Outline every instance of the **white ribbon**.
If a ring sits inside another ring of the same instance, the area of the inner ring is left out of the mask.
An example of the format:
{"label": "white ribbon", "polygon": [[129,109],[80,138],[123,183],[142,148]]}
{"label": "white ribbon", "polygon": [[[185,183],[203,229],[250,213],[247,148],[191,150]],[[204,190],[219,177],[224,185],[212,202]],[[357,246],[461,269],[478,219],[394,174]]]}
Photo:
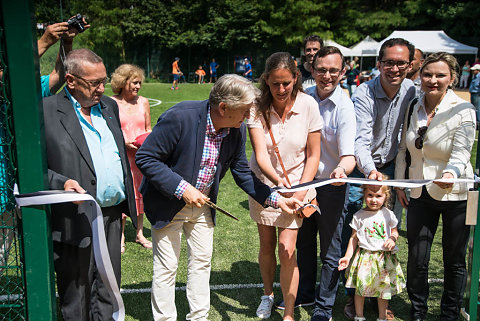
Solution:
{"label": "white ribbon", "polygon": [[380,181],[364,178],[353,178],[337,178],[333,179],[329,178],[320,179],[316,179],[310,182],[297,185],[290,188],[284,188],[276,189],[277,192],[284,193],[292,192],[301,191],[330,184],[339,182],[346,183],[373,185],[383,185],[395,187],[416,188],[433,182],[448,183],[479,183],[480,179],[477,177],[474,179],[461,178],[453,179],[444,179],[422,180],[408,180],[404,179],[392,180],[386,180]]}
{"label": "white ribbon", "polygon": [[107,247],[102,213],[101,208],[92,196],[88,194],[81,194],[73,192],[54,190],[43,191],[27,194],[19,194],[15,195],[18,206],[44,205],[78,201],[86,201],[95,203],[96,213],[92,213],[93,220],[92,223],[92,241],[96,266],[103,282],[113,300],[113,319],[117,321],[123,321],[125,318],[125,310],[123,301],[116,280]]}

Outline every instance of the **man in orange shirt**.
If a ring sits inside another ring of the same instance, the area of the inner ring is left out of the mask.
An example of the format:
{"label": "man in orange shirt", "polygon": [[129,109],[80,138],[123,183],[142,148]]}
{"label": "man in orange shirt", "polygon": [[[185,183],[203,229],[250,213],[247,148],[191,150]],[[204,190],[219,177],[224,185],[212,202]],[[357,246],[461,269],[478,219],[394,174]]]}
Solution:
{"label": "man in orange shirt", "polygon": [[180,69],[178,65],[180,58],[176,57],[173,63],[172,64],[172,69],[173,81],[172,85],[171,90],[177,90],[179,89],[178,85],[179,83],[179,79],[183,74]]}
{"label": "man in orange shirt", "polygon": [[195,73],[198,77],[198,84],[200,84],[204,83],[204,78],[206,74],[205,70],[203,70],[203,68],[200,64],[198,68],[195,72]]}

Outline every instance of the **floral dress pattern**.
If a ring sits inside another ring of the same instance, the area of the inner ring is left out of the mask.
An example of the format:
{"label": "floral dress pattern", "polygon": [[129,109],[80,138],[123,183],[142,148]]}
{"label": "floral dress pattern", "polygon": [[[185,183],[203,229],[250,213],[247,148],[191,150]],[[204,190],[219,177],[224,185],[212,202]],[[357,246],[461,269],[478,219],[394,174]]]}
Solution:
{"label": "floral dress pattern", "polygon": [[357,232],[359,240],[359,245],[347,271],[347,280],[345,286],[349,288],[355,288],[357,295],[365,297],[377,297],[389,300],[394,295],[400,293],[405,286],[405,278],[396,254],[396,249],[389,251],[383,248],[383,244],[390,236],[391,228],[396,227],[397,221],[393,213],[385,207],[376,212],[361,210],[354,215],[351,225]]}

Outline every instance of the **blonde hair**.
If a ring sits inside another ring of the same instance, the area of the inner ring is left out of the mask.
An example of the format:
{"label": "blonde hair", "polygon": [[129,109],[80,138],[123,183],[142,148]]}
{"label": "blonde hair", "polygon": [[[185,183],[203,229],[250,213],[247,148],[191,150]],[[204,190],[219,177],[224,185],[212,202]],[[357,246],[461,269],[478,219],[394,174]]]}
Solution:
{"label": "blonde hair", "polygon": [[120,94],[121,91],[125,86],[129,80],[136,78],[140,78],[143,83],[145,77],[143,69],[135,65],[129,64],[122,64],[112,73],[111,86],[112,91],[116,94]]}
{"label": "blonde hair", "polygon": [[[389,208],[391,201],[391,189],[389,186],[385,185],[380,185],[380,190],[382,190],[385,194],[386,195],[385,200],[382,207],[386,207]],[[365,191],[368,190],[372,190],[372,187],[378,187],[378,185],[372,185],[364,184],[360,187],[363,189],[364,198],[365,196]],[[388,175],[382,174],[383,178],[383,180],[387,180],[389,179]]]}
{"label": "blonde hair", "polygon": [[446,63],[449,68],[451,77],[453,80],[452,85],[447,88],[451,88],[455,86],[458,82],[458,75],[459,65],[455,57],[452,55],[448,53],[444,52],[436,52],[438,53],[433,53],[427,56],[424,61],[420,69],[420,74],[421,74],[423,70],[428,64],[437,62],[441,61],[445,63]]}

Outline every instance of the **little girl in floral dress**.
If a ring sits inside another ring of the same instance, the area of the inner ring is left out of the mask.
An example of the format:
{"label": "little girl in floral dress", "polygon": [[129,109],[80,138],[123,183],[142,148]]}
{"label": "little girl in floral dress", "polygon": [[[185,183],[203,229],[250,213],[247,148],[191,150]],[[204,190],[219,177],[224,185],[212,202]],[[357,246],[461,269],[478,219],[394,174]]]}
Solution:
{"label": "little girl in floral dress", "polygon": [[[397,250],[396,243],[399,235],[396,227],[398,222],[393,212],[386,207],[390,198],[390,188],[386,186],[364,185],[363,188],[366,207],[354,214],[351,224],[352,234],[349,240],[348,247],[344,257],[339,260],[339,270],[343,270],[348,267],[345,287],[356,288],[354,300],[356,314],[354,321],[366,320],[363,313],[364,297],[377,297],[379,313],[378,321],[386,320],[386,313],[388,302],[394,294],[400,293],[405,286],[405,279],[396,255]],[[349,267],[349,262],[354,254],[353,259]]]}

